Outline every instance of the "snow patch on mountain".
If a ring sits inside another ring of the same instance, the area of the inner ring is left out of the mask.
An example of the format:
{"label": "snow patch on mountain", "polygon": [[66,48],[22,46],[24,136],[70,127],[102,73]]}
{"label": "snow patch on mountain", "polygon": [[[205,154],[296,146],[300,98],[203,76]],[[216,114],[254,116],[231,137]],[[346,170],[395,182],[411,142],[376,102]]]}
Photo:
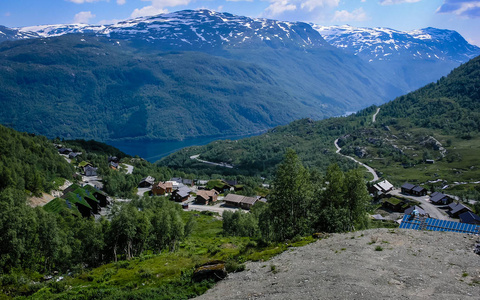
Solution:
{"label": "snow patch on mountain", "polygon": [[321,36],[306,23],[296,22],[283,22],[274,20],[244,17],[202,9],[200,10],[187,10],[147,17],[141,17],[116,23],[111,25],[95,25],[77,24],[36,26],[17,28],[24,33],[30,32],[43,37],[50,37],[76,33],[91,34],[118,39],[137,40],[155,43],[159,41],[172,47],[196,47],[200,48],[226,46],[231,47],[250,46],[256,43],[266,44],[272,47],[295,47],[308,48],[329,46]]}
{"label": "snow patch on mountain", "polygon": [[347,25],[339,26],[324,26],[312,24],[312,27],[320,33],[324,38],[328,42],[335,47],[345,49],[353,53],[370,61],[392,60],[410,58],[410,59],[437,60],[452,60],[462,63],[480,55],[480,48],[470,44],[456,31],[432,28],[426,28],[407,32],[386,28],[358,28]]}

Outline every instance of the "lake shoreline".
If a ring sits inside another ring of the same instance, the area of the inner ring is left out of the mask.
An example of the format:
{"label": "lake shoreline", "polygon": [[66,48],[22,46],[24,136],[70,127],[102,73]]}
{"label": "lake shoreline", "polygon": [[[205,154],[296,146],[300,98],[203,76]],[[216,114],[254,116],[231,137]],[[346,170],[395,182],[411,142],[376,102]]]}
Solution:
{"label": "lake shoreline", "polygon": [[190,138],[182,140],[167,140],[143,139],[133,139],[123,140],[105,141],[105,143],[117,148],[128,155],[141,157],[150,162],[154,163],[163,158],[186,147],[199,146],[205,145],[218,140],[235,140],[260,135],[268,131],[264,131],[243,135],[238,135],[214,136]]}

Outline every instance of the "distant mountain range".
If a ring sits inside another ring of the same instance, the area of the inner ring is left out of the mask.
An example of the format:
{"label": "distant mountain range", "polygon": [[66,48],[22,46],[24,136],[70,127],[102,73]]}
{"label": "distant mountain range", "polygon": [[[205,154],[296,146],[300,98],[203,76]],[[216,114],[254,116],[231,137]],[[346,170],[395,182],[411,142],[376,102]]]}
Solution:
{"label": "distant mountain range", "polygon": [[469,44],[457,31],[428,28],[406,32],[385,28],[358,28],[346,25],[344,26],[327,26],[313,25],[313,28],[317,30],[331,45],[345,50],[370,61],[389,61],[402,59],[423,60],[454,61],[459,63],[463,63],[479,55],[480,53],[480,48],[474,45]]}
{"label": "distant mountain range", "polygon": [[[372,36],[355,41],[347,39],[347,30],[321,27],[299,22],[285,22],[263,19],[255,19],[205,10],[188,10],[151,17],[144,17],[108,25],[49,25],[10,29],[0,26],[0,94],[0,122],[21,130],[59,137],[110,140],[138,138],[151,139],[181,139],[193,137],[254,133],[304,117],[317,119],[338,115],[374,104],[380,104],[441,77],[476,53],[480,55],[480,49],[467,43],[457,33],[439,30],[428,43],[431,47],[418,46],[417,52],[405,51],[397,55],[407,59],[373,60],[380,48],[367,48],[376,30],[363,30]],[[406,35],[386,34],[379,38],[384,45],[395,41],[407,49]],[[440,59],[432,59],[427,56],[437,55]],[[362,40],[365,47],[357,47]]]}

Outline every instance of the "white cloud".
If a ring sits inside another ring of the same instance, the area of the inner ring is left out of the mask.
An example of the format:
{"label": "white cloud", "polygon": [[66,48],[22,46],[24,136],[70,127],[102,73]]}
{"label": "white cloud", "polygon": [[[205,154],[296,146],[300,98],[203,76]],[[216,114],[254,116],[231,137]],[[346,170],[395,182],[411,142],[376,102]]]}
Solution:
{"label": "white cloud", "polygon": [[134,18],[146,16],[150,16],[166,13],[169,11],[167,9],[157,8],[153,6],[147,6],[140,9],[136,9],[132,12],[131,17]]}
{"label": "white cloud", "polygon": [[11,12],[5,12],[4,15],[6,17],[10,17],[11,16]]}
{"label": "white cloud", "polygon": [[406,3],[414,3],[422,1],[423,0],[381,0],[378,2],[382,5],[392,5]]}
{"label": "white cloud", "polygon": [[94,18],[96,16],[89,11],[84,11],[76,14],[74,18],[74,23],[83,23],[88,24],[90,19]]}
{"label": "white cloud", "polygon": [[317,8],[332,7],[336,7],[340,4],[339,3],[340,0],[308,0],[304,1],[300,1],[302,2],[300,6],[303,9],[305,9],[310,12]]}
{"label": "white cloud", "polygon": [[319,9],[327,9],[333,8],[338,6],[341,0],[269,0],[270,4],[265,10],[264,15],[268,17],[275,17],[286,12],[296,11],[306,13],[313,13],[314,11],[318,12]]}
{"label": "white cloud", "polygon": [[249,2],[253,2],[253,0],[225,0],[228,2],[242,2],[240,1]]}
{"label": "white cloud", "polygon": [[335,11],[335,13],[332,21],[346,22],[355,21],[365,21],[369,19],[363,8],[359,8],[357,9],[356,9],[351,12],[349,12],[345,10]]}
{"label": "white cloud", "polygon": [[445,0],[443,5],[437,9],[437,13],[449,13],[454,14],[461,17],[470,18],[480,18],[480,1],[476,0]]}
{"label": "white cloud", "polygon": [[134,18],[144,16],[150,16],[165,13],[169,11],[165,8],[168,7],[173,7],[181,5],[185,5],[189,4],[192,0],[141,0],[147,2],[151,2],[151,5],[143,7],[144,8],[138,8],[133,11],[131,15]]}
{"label": "white cloud", "polygon": [[124,5],[126,2],[126,0],[118,0],[116,1],[118,5]]}
{"label": "white cloud", "polygon": [[266,14],[271,17],[279,15],[287,11],[292,11],[297,9],[296,5],[291,3],[290,4],[288,0],[270,0],[271,4],[265,9]]}

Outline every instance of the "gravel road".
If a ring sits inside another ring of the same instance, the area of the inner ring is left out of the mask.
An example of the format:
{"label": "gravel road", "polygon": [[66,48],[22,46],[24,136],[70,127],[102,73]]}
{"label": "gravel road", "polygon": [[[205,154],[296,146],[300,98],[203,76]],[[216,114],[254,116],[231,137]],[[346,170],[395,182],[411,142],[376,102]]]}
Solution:
{"label": "gravel road", "polygon": [[246,271],[232,274],[197,299],[209,300],[215,299],[393,299],[479,299],[480,291],[480,256],[473,253],[473,246],[478,237],[455,233],[402,230],[376,229],[343,234],[335,234],[330,237],[300,248],[293,248],[268,261],[247,263]]}
{"label": "gravel road", "polygon": [[395,189],[391,191],[390,190],[389,194],[403,197],[411,199],[417,201],[421,202],[421,207],[428,213],[431,218],[437,218],[435,219],[454,221],[458,221],[458,219],[453,219],[448,216],[441,210],[436,206],[429,201],[430,197],[428,196],[413,196],[402,194],[400,189]]}
{"label": "gravel road", "polygon": [[340,139],[336,139],[334,142],[335,147],[337,148],[336,153],[350,159],[366,168],[368,172],[372,174],[373,176],[373,180],[372,178],[371,182],[374,182],[380,179],[374,169],[367,165],[361,162],[350,156],[344,155],[340,153],[341,149],[338,145],[338,140]]}

